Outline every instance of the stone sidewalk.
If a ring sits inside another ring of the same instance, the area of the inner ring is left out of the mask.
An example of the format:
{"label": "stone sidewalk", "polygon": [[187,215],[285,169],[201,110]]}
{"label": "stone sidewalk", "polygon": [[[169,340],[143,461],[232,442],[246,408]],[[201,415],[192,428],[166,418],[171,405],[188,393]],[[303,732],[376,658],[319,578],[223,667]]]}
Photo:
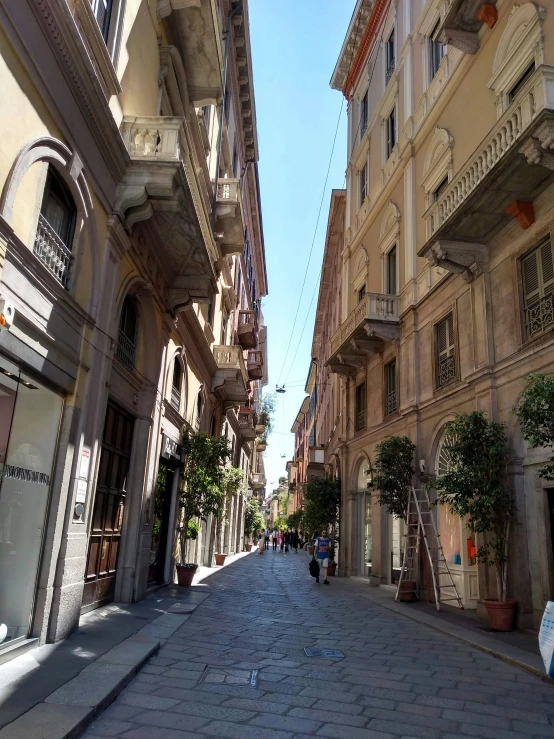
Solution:
{"label": "stone sidewalk", "polygon": [[[127,739],[188,739],[192,737],[225,737],[231,739],[304,739],[312,735],[340,739],[460,739],[477,736],[486,739],[528,739],[532,737],[554,737],[554,686],[431,628],[389,610],[366,598],[363,584],[332,578],[330,586],[318,585],[308,574],[308,556],[267,552],[262,557],[253,554],[221,570],[208,582],[211,595],[163,645],[110,707],[88,729],[85,738],[120,737]],[[307,657],[303,648],[340,649],[343,658]]]}

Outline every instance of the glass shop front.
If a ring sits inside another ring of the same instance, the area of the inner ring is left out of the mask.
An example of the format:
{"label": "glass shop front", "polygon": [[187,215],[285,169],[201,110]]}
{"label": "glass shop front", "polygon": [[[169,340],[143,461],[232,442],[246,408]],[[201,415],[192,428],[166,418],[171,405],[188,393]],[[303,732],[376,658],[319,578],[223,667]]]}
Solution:
{"label": "glass shop front", "polygon": [[58,438],[63,399],[32,377],[26,375],[17,365],[0,354],[0,650],[28,636],[30,630],[53,472],[53,467]]}

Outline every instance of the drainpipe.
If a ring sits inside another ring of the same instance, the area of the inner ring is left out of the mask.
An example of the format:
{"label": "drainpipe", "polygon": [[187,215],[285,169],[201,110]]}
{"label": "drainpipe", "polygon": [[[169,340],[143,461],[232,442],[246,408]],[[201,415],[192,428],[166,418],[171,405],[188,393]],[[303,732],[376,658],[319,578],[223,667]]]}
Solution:
{"label": "drainpipe", "polygon": [[242,11],[242,3],[239,1],[234,3],[228,17],[227,22],[225,41],[224,60],[223,85],[223,96],[221,106],[220,126],[218,136],[216,159],[216,168],[214,189],[212,206],[211,221],[212,231],[215,231],[215,220],[217,193],[219,178],[219,171],[221,155],[222,136],[224,119],[225,106],[227,91],[227,76],[228,66],[229,46],[232,18],[237,12]]}

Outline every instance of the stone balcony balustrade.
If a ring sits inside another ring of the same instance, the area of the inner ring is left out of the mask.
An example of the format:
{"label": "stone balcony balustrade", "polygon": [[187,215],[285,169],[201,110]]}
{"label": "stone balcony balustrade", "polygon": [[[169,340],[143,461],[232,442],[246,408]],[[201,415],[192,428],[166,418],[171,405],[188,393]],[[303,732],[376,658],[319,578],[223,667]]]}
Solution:
{"label": "stone balcony balustrade", "polygon": [[202,207],[202,201],[183,127],[184,117],[124,117],[121,126],[121,135],[129,154],[130,162],[123,180],[118,187],[116,207],[128,230],[143,226],[143,222],[148,221],[145,242],[151,247],[157,266],[151,277],[154,284],[162,291],[167,287],[167,295],[172,310],[177,311],[196,301],[208,301],[216,291],[216,279],[213,265],[218,257],[208,221],[208,215]]}
{"label": "stone balcony balustrade", "polygon": [[251,486],[254,490],[258,490],[262,488],[266,485],[266,481],[265,474],[261,473],[251,473]]}
{"label": "stone balcony balustrade", "polygon": [[468,282],[481,271],[488,258],[488,243],[512,217],[516,217],[524,228],[531,224],[533,216],[522,219],[519,210],[523,202],[527,214],[533,212],[533,201],[554,179],[554,66],[541,65],[531,76],[483,141],[424,214],[427,225],[428,240],[419,252],[419,256],[427,257],[430,264],[461,274]]}
{"label": "stone balcony balustrade", "polygon": [[245,247],[245,226],[239,179],[222,179],[217,182],[216,205],[216,230],[223,255],[228,256],[235,254],[242,254]]}
{"label": "stone balcony balustrade", "polygon": [[244,362],[242,347],[238,346],[217,345],[213,347],[213,356],[217,364],[217,370],[212,382],[212,389],[214,393],[223,403],[234,404],[245,403],[248,398],[249,377]]}
{"label": "stone balcony balustrade", "polygon": [[262,379],[263,373],[263,356],[261,351],[257,350],[249,350],[247,356],[247,367],[248,375],[251,380],[258,380]]}
{"label": "stone balcony balustrade", "polygon": [[400,304],[400,296],[372,293],[367,293],[337,330],[330,341],[330,357],[327,363],[333,372],[350,376],[354,376],[358,368],[364,366],[367,361],[367,355],[381,351],[384,342],[400,340],[399,314]]}
{"label": "stone balcony balustrade", "polygon": [[240,345],[245,349],[252,349],[256,347],[258,343],[258,325],[255,311],[251,310],[240,310],[239,315],[237,332]]}
{"label": "stone balcony balustrade", "polygon": [[256,414],[252,408],[244,407],[240,407],[238,413],[238,423],[241,436],[247,440],[255,439],[256,433]]}

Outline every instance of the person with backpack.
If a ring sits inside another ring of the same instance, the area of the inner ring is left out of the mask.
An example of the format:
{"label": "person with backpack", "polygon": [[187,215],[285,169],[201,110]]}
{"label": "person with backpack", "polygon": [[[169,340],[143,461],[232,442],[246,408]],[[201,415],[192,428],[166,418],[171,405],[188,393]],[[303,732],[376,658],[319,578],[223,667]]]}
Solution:
{"label": "person with backpack", "polygon": [[[330,583],[327,578],[327,570],[329,562],[329,552],[331,545],[331,540],[327,537],[327,532],[323,529],[321,536],[316,536],[314,543],[313,557],[317,560],[319,567],[323,572],[324,584],[330,585]],[[319,577],[317,577],[315,582],[319,583]]]}

